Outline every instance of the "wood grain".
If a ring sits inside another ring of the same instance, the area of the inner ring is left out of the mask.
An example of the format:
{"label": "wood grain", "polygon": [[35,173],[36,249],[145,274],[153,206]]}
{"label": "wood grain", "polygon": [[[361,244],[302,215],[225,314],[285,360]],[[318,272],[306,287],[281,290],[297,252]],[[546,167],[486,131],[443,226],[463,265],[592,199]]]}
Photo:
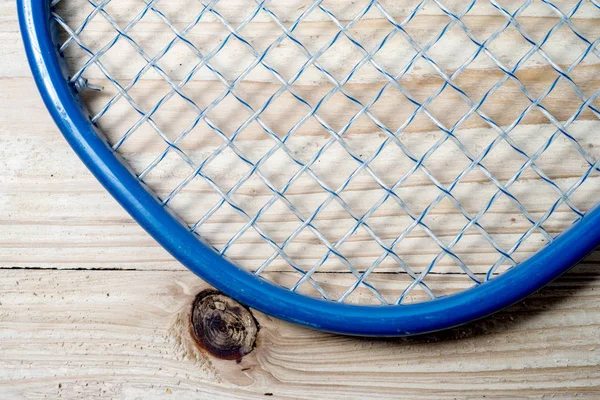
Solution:
{"label": "wood grain", "polygon": [[[255,312],[261,327],[257,349],[239,363],[211,358],[194,346],[189,335],[189,310],[195,294],[208,287],[158,246],[116,203],[93,178],[68,147],[45,110],[29,72],[20,41],[14,1],[0,0],[0,88],[0,342],[0,392],[8,398],[255,398],[470,398],[600,398],[600,252],[596,252],[571,272],[526,301],[481,322],[426,337],[386,340],[341,337],[300,328]],[[527,226],[526,222],[498,212],[496,226],[508,243]],[[429,8],[411,33],[425,39],[445,17],[435,8]],[[483,35],[503,20],[476,6],[468,24]],[[526,69],[521,77],[539,91],[554,75],[541,62]],[[416,253],[437,254],[417,234],[402,255],[419,269],[426,264]],[[474,253],[475,237],[460,253],[480,271],[493,260],[494,252]],[[142,164],[161,150],[154,141],[138,141],[127,150]],[[460,225],[444,202],[436,216],[446,238],[455,235]],[[483,197],[482,176],[472,176],[465,187],[463,196],[477,206]],[[523,24],[551,24],[552,15],[541,2],[536,2]],[[167,190],[185,174],[176,168],[167,168],[156,177],[157,190]],[[599,139],[584,134],[597,131],[598,120],[585,114],[576,130],[582,140],[597,144]],[[599,59],[591,57],[575,78],[597,85]],[[254,264],[259,255],[250,237],[235,253],[240,263]],[[376,75],[364,74],[351,90],[369,97],[377,87]],[[175,103],[166,106],[163,121],[175,130],[182,128],[181,108]],[[591,11],[575,22],[588,34],[598,36],[598,15]],[[346,277],[323,273],[322,281],[333,294],[343,292]],[[340,235],[339,212],[331,210],[323,221],[323,228],[333,237]],[[480,75],[490,73],[483,64],[480,69],[464,76],[461,83],[477,94]],[[580,207],[591,207],[597,200],[599,186],[596,180],[577,201]],[[528,120],[523,134],[547,131],[547,121],[537,113]],[[428,79],[429,88],[415,77],[405,83],[419,96],[427,93],[440,82]],[[431,140],[431,129],[423,121],[411,131],[408,140]],[[371,260],[377,250],[364,245],[364,236],[356,237],[357,259]],[[301,33],[308,36],[327,28],[325,17],[314,17]],[[264,152],[265,145],[256,131],[249,130],[247,151]],[[257,75],[255,84],[242,88],[248,95],[258,95],[272,84]],[[373,131],[363,120],[353,134],[356,146]],[[560,177],[565,183],[579,172],[578,164],[561,165]],[[359,181],[353,192],[363,196],[376,191],[369,179]],[[462,290],[468,281],[445,279],[440,291]],[[359,10],[360,2],[330,1],[349,15]],[[394,14],[406,13],[411,7],[403,2],[382,1]],[[392,293],[397,282],[389,282],[385,273],[374,277],[385,293]],[[562,117],[567,115],[569,103],[559,96],[550,104]],[[394,210],[385,210],[377,219],[384,237]],[[469,124],[469,138],[488,134],[480,121]],[[534,215],[539,216],[550,197],[541,194],[532,205]],[[133,11],[115,4],[109,11],[122,21]],[[218,236],[223,219],[206,228],[220,244],[228,238]],[[232,0],[226,9],[234,19],[246,2]],[[291,221],[271,226],[274,236],[290,231]],[[299,2],[291,1],[277,6],[284,15],[288,9],[292,18]],[[272,279],[289,284],[296,278],[290,273],[274,273]],[[440,164],[437,171],[446,183],[455,171]],[[362,32],[383,27],[377,18],[369,18]],[[559,218],[548,228],[558,233],[568,222],[568,218]],[[297,148],[324,137],[307,133]],[[198,185],[187,196],[196,198],[207,190]],[[406,115],[394,112],[386,123],[394,124]],[[357,292],[358,302],[372,302],[367,293]],[[150,21],[138,33],[141,38],[154,27]],[[384,172],[395,155],[390,154],[380,168]],[[384,116],[394,102],[390,99],[380,111]],[[560,31],[560,41],[571,44],[569,35]],[[183,194],[181,208],[183,216],[189,201]],[[316,78],[303,90],[310,94],[311,87],[321,82]],[[536,250],[526,242],[524,257]],[[170,16],[179,22],[175,1]],[[202,145],[214,146],[220,143],[213,137]],[[515,155],[500,151],[497,160]],[[545,169],[561,162],[550,158]],[[500,55],[511,56],[507,49],[497,48]],[[213,35],[222,34],[221,27],[215,24]],[[577,49],[567,46],[566,58]],[[193,140],[187,144],[193,149],[200,144]],[[453,0],[448,7],[458,7],[461,2]],[[248,186],[244,198],[257,187]],[[195,212],[187,207],[190,219]]]}
{"label": "wood grain", "polygon": [[277,398],[455,398],[539,398],[543,396],[596,398],[600,393],[598,334],[600,330],[598,263],[584,264],[526,301],[482,322],[434,335],[409,339],[361,339],[325,334],[294,326],[254,312],[261,326],[257,349],[239,363],[211,358],[194,348],[189,336],[188,315],[195,294],[206,286],[190,273],[174,271],[3,271],[0,280],[1,305],[0,310],[0,386],[3,392],[28,397],[117,397],[121,398],[160,397],[170,392],[178,398],[259,398],[270,392]]}

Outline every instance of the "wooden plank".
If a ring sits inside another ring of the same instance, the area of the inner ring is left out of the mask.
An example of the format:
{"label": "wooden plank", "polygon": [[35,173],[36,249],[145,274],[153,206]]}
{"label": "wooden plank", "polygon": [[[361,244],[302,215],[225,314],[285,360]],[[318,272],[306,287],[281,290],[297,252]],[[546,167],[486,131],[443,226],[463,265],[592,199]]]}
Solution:
{"label": "wooden plank", "polygon": [[261,326],[257,348],[239,363],[211,358],[190,343],[188,317],[193,296],[206,286],[190,273],[170,271],[3,271],[0,277],[0,351],[1,391],[23,397],[48,396],[65,398],[88,397],[158,397],[170,392],[178,398],[192,398],[201,394],[209,398],[259,398],[270,392],[277,398],[399,398],[443,398],[490,397],[535,398],[541,396],[596,398],[600,393],[598,334],[600,330],[600,280],[582,266],[524,302],[491,318],[463,328],[417,338],[393,339],[361,339],[326,334],[294,326],[255,312]]}
{"label": "wooden plank", "polygon": [[[19,94],[35,92],[17,38],[18,32],[14,16],[3,10],[7,22],[1,32],[8,47],[9,62],[0,66],[8,96],[2,99],[2,123],[6,130],[0,155],[6,161],[2,181],[4,189],[0,194],[9,225],[18,225],[0,235],[3,266],[42,265],[44,259],[50,266],[82,264],[84,268],[119,268],[180,269],[160,250],[155,250],[152,244],[118,207],[111,207],[99,216],[96,205],[112,201],[83,169],[59,136],[37,97]],[[531,225],[509,201],[497,203],[481,222],[502,248],[510,248]],[[206,183],[197,178],[169,204],[185,221],[192,224],[221,199]],[[556,194],[529,168],[512,188],[534,218],[539,218],[556,199]],[[562,154],[571,151],[569,142],[560,141],[539,166],[564,189],[584,173],[586,163],[574,157],[569,163],[562,162]],[[497,260],[497,253],[475,230],[470,229],[456,251],[475,272],[482,273]],[[497,189],[477,168],[453,192],[471,214],[477,212]],[[142,170],[166,147],[152,132],[144,131],[128,140],[121,151],[137,172]],[[145,179],[163,198],[193,171],[175,156],[168,157]],[[246,223],[229,209],[223,209],[198,230],[214,245],[221,249]],[[389,243],[412,221],[397,206],[389,201],[367,221],[378,236]],[[449,201],[442,201],[432,212],[426,222],[443,241],[450,242],[468,222]],[[417,228],[397,250],[415,269],[424,268],[441,249]],[[384,193],[370,176],[360,174],[342,197],[358,213],[364,212]],[[240,264],[251,269],[274,252],[269,246],[257,244],[258,236],[252,231],[241,237],[227,254]],[[414,212],[418,212],[441,192],[422,175],[417,174],[396,191]],[[315,224],[329,241],[336,242],[353,224],[353,220],[335,202],[321,213]],[[283,207],[275,207],[259,221],[262,229],[278,242],[282,242],[299,224],[298,219]],[[371,164],[386,184],[392,185],[412,164],[399,150],[391,148]],[[359,269],[364,270],[383,250],[360,228],[343,250],[349,253]],[[234,200],[249,210],[257,211],[273,195],[262,182],[252,178],[234,194]],[[515,172],[515,168],[500,168],[506,164],[520,165],[523,158],[506,146],[502,146],[487,157],[486,165],[500,181],[506,181]],[[319,189],[313,180],[301,178],[289,191],[289,198],[305,216],[309,215],[324,196],[304,196]],[[288,249],[302,266],[311,267],[326,249],[316,238],[309,234],[302,237]],[[466,164],[446,161],[456,157],[457,148],[440,153],[428,166],[441,183],[449,185]],[[404,139],[408,147],[423,153],[441,134],[423,120],[418,122]],[[386,135],[374,134],[372,123],[360,119],[348,138],[351,147],[372,150]],[[274,144],[257,127],[249,127],[237,143],[255,160]],[[194,135],[181,144],[192,159],[200,160],[222,142],[214,133]],[[229,187],[248,170],[244,165],[229,158],[215,164],[211,174],[224,187]],[[600,121],[590,113],[585,113],[572,127],[582,145],[594,155],[595,136],[584,133],[595,131]],[[161,110],[159,121],[165,121],[173,132],[181,132],[187,121],[181,115],[186,106],[170,100]],[[519,134],[527,137],[544,136],[554,129],[540,112],[527,117]],[[583,210],[589,209],[597,200],[598,174],[592,174],[587,183],[574,196],[575,205]],[[569,226],[575,215],[566,207],[560,207],[544,228],[554,235]],[[323,143],[327,137],[311,134],[299,136],[294,146],[300,159],[308,159],[315,148],[311,143]],[[431,74],[417,75],[405,83],[410,92],[421,90],[428,92],[442,83]],[[460,134],[465,144],[486,142],[491,132],[479,121]],[[289,178],[289,159],[275,156],[268,179],[280,185]],[[468,75],[480,68],[495,81],[502,75],[492,64],[481,64],[466,73],[462,84],[476,89],[481,77]],[[532,83],[541,84],[554,78],[550,66],[526,67]],[[381,81],[381,74],[359,76],[353,92],[374,95],[377,85],[370,89],[371,81]],[[537,231],[520,249],[518,261],[532,254],[547,240]],[[596,74],[598,60],[594,58],[580,68],[581,79],[593,87],[598,85]],[[385,100],[382,114],[392,116],[385,123],[396,125],[409,114],[394,111],[398,98]],[[441,18],[441,11],[433,7],[426,10],[411,32],[430,29],[430,18]],[[486,18],[499,19],[492,11],[477,6],[468,25],[485,26]],[[257,93],[273,91],[272,84],[253,76],[248,89],[242,85],[242,92]],[[103,125],[122,133],[131,121],[121,118],[118,108]],[[325,17],[322,13],[306,22],[327,38],[336,26],[322,23]],[[105,81],[98,81],[106,90],[98,96],[89,98],[90,105],[103,104],[115,93]],[[589,35],[597,34],[596,14],[590,12],[587,19],[576,18],[577,24],[588,28]],[[559,112],[569,109],[561,101],[570,100],[565,87],[559,87],[554,106]],[[65,225],[72,236],[69,247],[58,250],[53,244],[56,237],[65,234]],[[148,88],[144,85],[158,82],[156,78],[143,81],[131,91],[133,98],[143,98]],[[339,159],[339,168],[350,167],[340,147],[331,150],[331,157]],[[553,20],[545,8],[535,4],[529,13]],[[107,26],[97,17],[88,28],[91,32],[103,32]],[[22,257],[22,249],[39,246],[36,258]],[[189,92],[198,94],[203,83],[195,80],[189,84]],[[111,9],[119,23],[126,22],[127,12]],[[320,92],[319,81],[309,81],[308,94]],[[140,25],[142,31],[156,29],[155,22],[143,20]],[[41,223],[34,215],[44,215],[45,230],[34,230],[30,227]],[[402,16],[406,9],[390,4],[392,16]],[[74,7],[71,18],[76,19],[90,9]],[[369,15],[366,24],[386,24],[380,17]],[[117,247],[106,232],[117,227]],[[515,101],[516,86],[504,94],[511,102]],[[384,263],[378,271],[393,271],[396,265]],[[447,257],[441,264],[442,269],[456,267]],[[339,271],[346,268],[338,262],[329,268]],[[358,4],[342,11],[351,16]],[[281,105],[282,109],[298,110],[290,103]],[[415,188],[423,195],[411,201]],[[285,268],[285,264],[276,259],[275,268]],[[219,82],[210,97],[223,89]],[[232,3],[231,11],[246,3]],[[560,40],[567,40],[565,32],[559,31]],[[257,24],[269,24],[263,15]],[[248,29],[248,36],[261,30]],[[32,112],[40,118],[27,118]]]}

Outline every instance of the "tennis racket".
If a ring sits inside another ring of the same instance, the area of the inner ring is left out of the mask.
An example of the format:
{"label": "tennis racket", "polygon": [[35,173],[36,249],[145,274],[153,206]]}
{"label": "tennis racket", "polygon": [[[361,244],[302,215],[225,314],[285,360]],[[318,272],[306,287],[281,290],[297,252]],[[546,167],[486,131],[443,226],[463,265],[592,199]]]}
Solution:
{"label": "tennis racket", "polygon": [[72,148],[112,195],[175,258],[213,286],[245,304],[279,318],[326,331],[362,335],[410,335],[444,329],[478,319],[517,302],[569,269],[600,244],[600,99],[600,3],[596,0],[575,1],[425,0],[421,1],[263,0],[18,0],[21,30],[33,74],[46,105]]}

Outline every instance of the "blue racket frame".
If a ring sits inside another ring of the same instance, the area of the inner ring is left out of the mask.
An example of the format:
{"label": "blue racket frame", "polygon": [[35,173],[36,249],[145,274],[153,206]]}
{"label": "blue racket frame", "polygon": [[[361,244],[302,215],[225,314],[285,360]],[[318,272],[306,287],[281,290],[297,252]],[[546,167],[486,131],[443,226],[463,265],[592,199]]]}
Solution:
{"label": "blue racket frame", "polygon": [[395,336],[418,334],[454,327],[489,315],[521,300],[565,272],[597,247],[600,242],[600,206],[597,205],[567,231],[526,261],[496,278],[458,294],[414,305],[379,306],[357,306],[310,298],[277,286],[239,268],[206,246],[173,215],[157,201],[156,197],[136,179],[134,174],[110,147],[97,127],[93,124],[75,89],[67,81],[68,70],[64,58],[58,53],[58,31],[50,15],[52,0],[17,0],[21,31],[28,59],[38,88],[47,107],[66,139],[84,163],[104,186],[147,232],[185,266],[210,284],[246,305],[281,319],[326,331],[356,335]]}

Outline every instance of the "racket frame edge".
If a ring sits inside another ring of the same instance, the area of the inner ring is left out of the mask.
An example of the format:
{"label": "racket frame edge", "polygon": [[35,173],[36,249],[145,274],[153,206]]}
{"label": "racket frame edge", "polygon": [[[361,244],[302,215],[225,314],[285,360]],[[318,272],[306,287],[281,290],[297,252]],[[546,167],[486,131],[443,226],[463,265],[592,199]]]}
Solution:
{"label": "racket frame edge", "polygon": [[160,205],[155,196],[146,189],[110,147],[99,130],[92,123],[74,88],[67,83],[65,72],[66,62],[59,53],[53,37],[57,33],[51,22],[50,0],[17,0],[20,27],[27,56],[36,84],[49,111],[65,138],[83,162],[110,193],[147,232],[179,261],[208,283],[248,306],[281,319],[324,331],[363,336],[398,336],[420,334],[449,328],[482,318],[518,302],[558,277],[595,249],[600,241],[600,205],[596,205],[579,221],[549,244],[523,263],[492,280],[458,294],[423,303],[393,306],[358,306],[310,298],[277,286],[237,267],[204,244],[173,215]]}

